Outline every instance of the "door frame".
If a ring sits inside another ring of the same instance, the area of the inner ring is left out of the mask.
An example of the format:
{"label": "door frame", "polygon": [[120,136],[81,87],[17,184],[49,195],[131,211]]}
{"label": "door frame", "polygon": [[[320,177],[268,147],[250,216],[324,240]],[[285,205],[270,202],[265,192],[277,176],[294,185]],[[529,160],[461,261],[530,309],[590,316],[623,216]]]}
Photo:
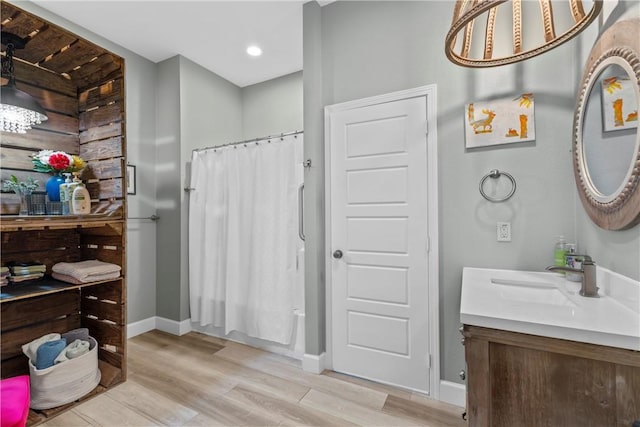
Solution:
{"label": "door frame", "polygon": [[437,86],[432,84],[411,89],[330,105],[324,107],[325,187],[325,275],[326,279],[325,290],[325,314],[326,342],[325,367],[329,369],[333,368],[332,323],[332,284],[331,237],[332,233],[331,212],[331,117],[334,113],[391,102],[420,97],[425,97],[427,108],[427,193],[428,197],[427,210],[427,221],[429,233],[428,254],[429,254],[428,267],[429,322],[430,388],[429,396],[439,400],[440,390],[440,341],[439,318],[439,244],[438,191],[437,148]]}

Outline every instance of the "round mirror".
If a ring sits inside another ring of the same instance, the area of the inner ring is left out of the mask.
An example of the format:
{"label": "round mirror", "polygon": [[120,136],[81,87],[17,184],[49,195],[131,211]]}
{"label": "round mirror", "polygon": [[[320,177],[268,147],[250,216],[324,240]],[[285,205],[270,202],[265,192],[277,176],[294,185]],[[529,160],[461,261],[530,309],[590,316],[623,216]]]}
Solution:
{"label": "round mirror", "polygon": [[591,219],[602,228],[616,230],[628,228],[640,222],[640,135],[638,131],[638,113],[640,99],[640,20],[619,21],[604,32],[592,50],[584,74],[574,122],[574,171],[581,200]]}

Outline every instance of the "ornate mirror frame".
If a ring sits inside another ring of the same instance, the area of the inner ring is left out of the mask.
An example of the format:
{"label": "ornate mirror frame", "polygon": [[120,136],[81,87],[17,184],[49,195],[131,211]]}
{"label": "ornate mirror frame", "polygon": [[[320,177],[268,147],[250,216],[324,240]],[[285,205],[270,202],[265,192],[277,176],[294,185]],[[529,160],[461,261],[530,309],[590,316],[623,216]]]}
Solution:
{"label": "ornate mirror frame", "polygon": [[591,52],[588,59],[580,88],[574,119],[573,146],[574,160],[574,173],[580,199],[588,215],[595,224],[602,228],[610,230],[621,230],[631,228],[640,222],[640,125],[637,130],[634,153],[629,160],[629,169],[623,184],[611,195],[607,196],[600,193],[590,178],[584,154],[583,137],[583,122],[586,112],[586,106],[590,93],[597,81],[601,71],[609,65],[619,65],[626,71],[634,85],[636,99],[640,105],[640,18],[616,22],[601,35]]}

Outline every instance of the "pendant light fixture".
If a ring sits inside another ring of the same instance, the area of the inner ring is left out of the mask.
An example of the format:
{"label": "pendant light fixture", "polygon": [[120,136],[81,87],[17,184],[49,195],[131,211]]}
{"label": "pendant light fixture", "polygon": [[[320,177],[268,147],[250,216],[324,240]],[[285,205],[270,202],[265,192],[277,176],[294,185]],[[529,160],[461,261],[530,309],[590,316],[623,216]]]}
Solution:
{"label": "pendant light fixture", "polygon": [[2,44],[6,46],[5,56],[2,59],[2,77],[8,79],[8,83],[0,87],[0,130],[5,132],[24,133],[35,125],[39,124],[48,119],[44,109],[32,96],[16,88],[14,72],[13,56],[16,49],[20,49],[24,48],[26,42],[21,38],[17,36],[6,32],[1,32]]}
{"label": "pendant light fixture", "polygon": [[[525,1],[521,0],[456,0],[451,27],[445,39],[445,50],[447,58],[458,65],[474,68],[498,66],[522,61],[543,53],[560,45],[576,36],[595,20],[602,8],[603,0],[591,0],[587,2],[591,6],[586,13],[582,0],[565,0],[557,1],[552,6],[552,0]],[[486,19],[479,18],[486,14]]]}

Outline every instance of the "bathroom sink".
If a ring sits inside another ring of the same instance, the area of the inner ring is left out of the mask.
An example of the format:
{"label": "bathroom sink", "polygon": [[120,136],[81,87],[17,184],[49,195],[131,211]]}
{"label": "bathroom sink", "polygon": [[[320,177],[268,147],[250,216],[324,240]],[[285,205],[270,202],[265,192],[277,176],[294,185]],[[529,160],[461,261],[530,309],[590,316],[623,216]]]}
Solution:
{"label": "bathroom sink", "polygon": [[517,302],[563,306],[577,306],[574,302],[553,283],[491,278],[491,284],[495,286],[500,297],[505,300]]}
{"label": "bathroom sink", "polygon": [[640,350],[640,282],[633,280],[599,267],[597,271],[597,283],[599,287],[599,298],[587,298],[579,295],[581,283],[569,281],[561,274],[544,271],[539,272],[465,267],[463,271],[460,312],[461,323],[490,328],[628,349]]}

